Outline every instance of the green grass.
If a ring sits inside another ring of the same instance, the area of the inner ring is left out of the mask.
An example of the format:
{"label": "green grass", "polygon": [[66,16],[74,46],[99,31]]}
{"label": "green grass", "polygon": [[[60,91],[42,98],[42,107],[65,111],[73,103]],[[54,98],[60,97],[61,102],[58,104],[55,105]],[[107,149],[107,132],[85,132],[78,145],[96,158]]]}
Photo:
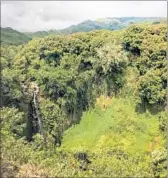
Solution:
{"label": "green grass", "polygon": [[157,115],[153,115],[149,113],[139,114],[135,112],[135,108],[134,103],[128,100],[119,98],[112,98],[112,104],[104,111],[97,106],[92,110],[85,112],[81,120],[80,124],[74,126],[65,132],[61,149],[74,152],[76,150],[96,152],[99,152],[107,150],[107,151],[113,148],[119,147],[123,150],[129,153],[134,153],[138,151],[140,153],[147,152],[151,141],[153,141],[155,137],[159,136],[159,123],[157,117]]}

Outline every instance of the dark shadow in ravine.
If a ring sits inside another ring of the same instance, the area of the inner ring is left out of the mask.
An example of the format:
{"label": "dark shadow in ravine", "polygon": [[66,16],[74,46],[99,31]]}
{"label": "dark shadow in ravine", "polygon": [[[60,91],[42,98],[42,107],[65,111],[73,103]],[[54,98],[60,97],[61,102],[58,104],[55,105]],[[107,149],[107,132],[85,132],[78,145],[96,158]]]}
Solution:
{"label": "dark shadow in ravine", "polygon": [[159,113],[160,112],[165,110],[165,107],[162,105],[157,104],[153,105],[149,105],[149,104],[145,106],[142,104],[137,104],[135,110],[137,113],[142,114],[146,112],[147,111],[148,111],[153,115],[155,115]]}

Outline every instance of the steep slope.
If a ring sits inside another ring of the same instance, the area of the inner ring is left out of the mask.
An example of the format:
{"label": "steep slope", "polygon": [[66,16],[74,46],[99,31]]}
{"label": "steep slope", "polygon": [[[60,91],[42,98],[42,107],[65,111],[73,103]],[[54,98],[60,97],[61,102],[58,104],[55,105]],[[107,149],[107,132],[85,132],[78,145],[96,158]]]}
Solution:
{"label": "steep slope", "polygon": [[136,75],[132,76],[134,72],[131,68],[128,71],[127,83],[119,98],[101,96],[97,100],[95,108],[85,112],[81,120],[80,124],[75,125],[66,131],[63,139],[63,143],[59,151],[74,153],[86,153],[91,163],[87,164],[87,172],[83,175],[97,177],[157,177],[157,175],[161,177],[166,175],[166,151],[165,147],[166,141],[160,130],[161,125],[160,118],[165,117],[165,112],[156,113],[155,115],[147,111],[142,113],[136,109],[135,99],[132,91],[132,96],[124,95],[124,90],[136,90],[132,84],[130,87],[130,83],[136,83]]}
{"label": "steep slope", "polygon": [[6,27],[8,28],[1,28],[1,44],[12,45],[18,45],[26,43],[30,40],[31,40],[31,38],[25,34],[12,29],[13,28]]}

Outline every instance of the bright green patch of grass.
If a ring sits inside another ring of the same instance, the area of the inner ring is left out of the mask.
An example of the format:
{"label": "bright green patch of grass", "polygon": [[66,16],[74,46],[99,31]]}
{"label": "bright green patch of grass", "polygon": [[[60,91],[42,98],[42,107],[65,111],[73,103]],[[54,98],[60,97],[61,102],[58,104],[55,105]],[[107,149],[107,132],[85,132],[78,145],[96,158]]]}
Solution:
{"label": "bright green patch of grass", "polygon": [[68,130],[66,132],[64,136],[63,143],[61,149],[69,151],[81,150],[82,151],[101,152],[110,150],[113,148],[121,147],[119,148],[129,153],[134,153],[138,152],[140,153],[147,152],[150,144],[159,134],[159,124],[157,115],[153,115],[149,113],[140,114],[135,112],[135,107],[134,103],[125,99],[117,98],[112,98],[112,103],[104,112],[101,108],[97,106],[92,110],[85,112],[81,120],[80,124],[74,126]]}

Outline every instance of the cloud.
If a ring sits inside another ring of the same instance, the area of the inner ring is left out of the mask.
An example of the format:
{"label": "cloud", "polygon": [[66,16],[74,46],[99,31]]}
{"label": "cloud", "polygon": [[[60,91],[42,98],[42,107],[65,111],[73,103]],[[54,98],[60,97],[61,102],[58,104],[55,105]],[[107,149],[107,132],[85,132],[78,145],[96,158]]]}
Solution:
{"label": "cloud", "polygon": [[55,29],[59,29],[68,27],[68,26],[76,24],[88,19],[93,20],[97,19],[97,18],[134,16],[138,17],[154,17],[158,16],[163,17],[161,16],[167,17],[167,1],[21,1],[1,1],[1,25],[4,27],[11,27],[17,30],[22,31],[33,31]]}

